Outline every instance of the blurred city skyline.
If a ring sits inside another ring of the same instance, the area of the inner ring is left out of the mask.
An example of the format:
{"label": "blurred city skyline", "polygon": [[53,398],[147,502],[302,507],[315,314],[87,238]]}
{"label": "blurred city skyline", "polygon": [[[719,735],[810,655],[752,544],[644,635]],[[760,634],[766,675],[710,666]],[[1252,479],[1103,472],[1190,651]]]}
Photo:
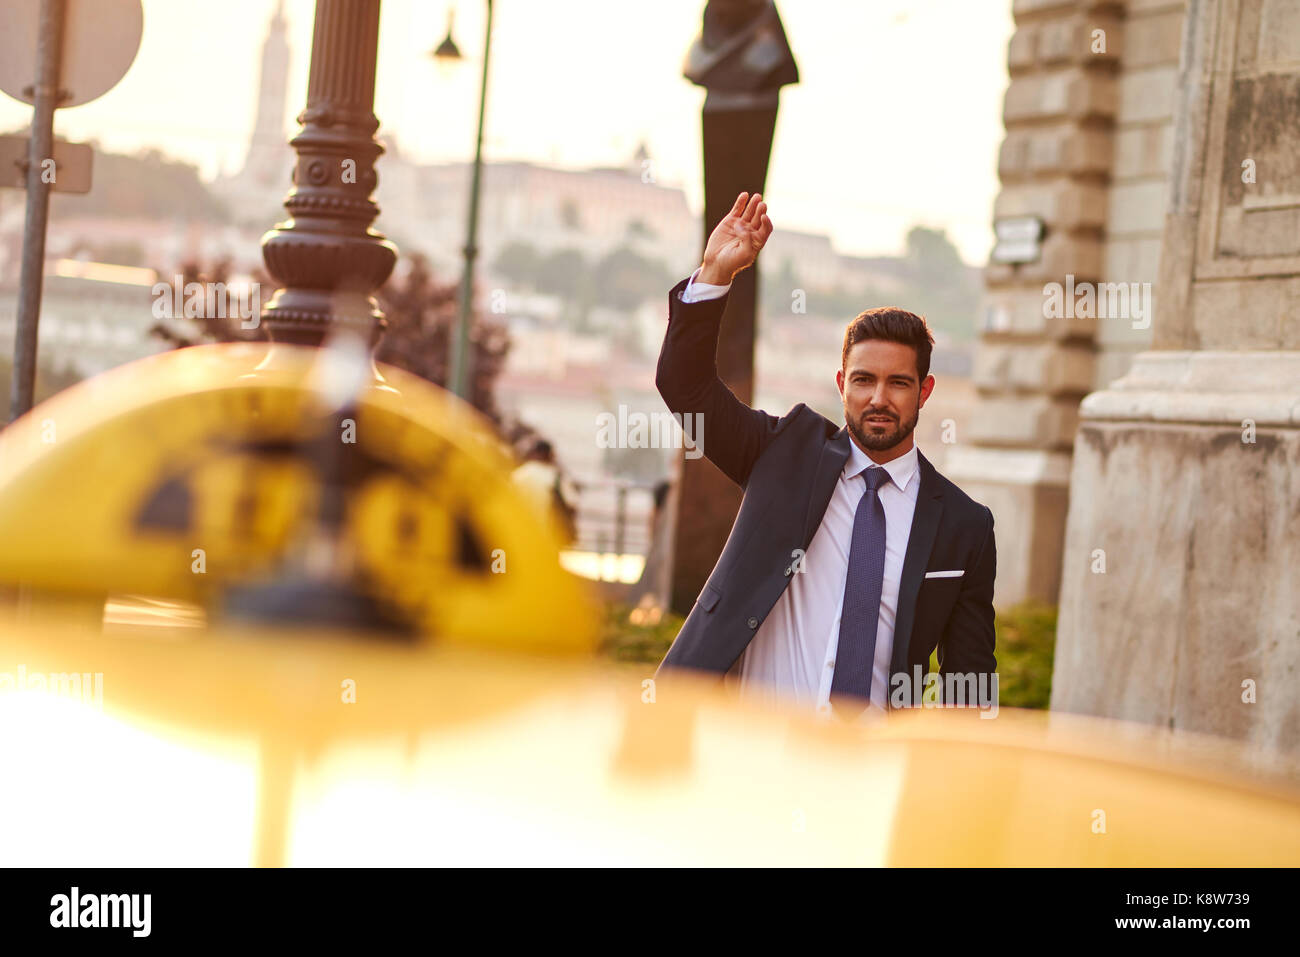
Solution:
{"label": "blurred city skyline", "polygon": [[[826,0],[778,5],[800,67],[801,82],[784,90],[766,189],[778,227],[828,233],[841,254],[897,254],[915,223],[946,230],[968,263],[982,265],[991,244],[992,204],[998,188],[996,161],[1003,130],[1001,111],[1007,76],[1005,50],[1014,25],[1007,0],[906,0],[852,8]],[[569,168],[624,164],[641,142],[648,148],[657,182],[683,188],[693,209],[701,207],[699,109],[705,92],[680,76],[681,57],[698,31],[704,0],[662,0],[633,23],[629,5],[585,0],[530,3],[497,0],[494,22],[485,149],[486,161],[524,161]],[[276,0],[231,0],[221,5],[145,0],[145,28],[140,54],[119,86],[91,104],[57,113],[56,133],[119,153],[152,149],[196,165],[205,181],[240,169],[254,121],[261,47]],[[485,3],[441,0],[384,0],[376,106],[382,129],[410,159],[420,162],[464,161],[470,152],[477,101]],[[315,0],[284,0],[290,48],[289,125],[304,102]],[[450,69],[436,66],[427,53],[441,40],[454,7],[456,40],[466,60]],[[31,108],[3,96],[0,100],[0,128],[15,129],[29,122]],[[377,200],[384,202],[383,159]]]}

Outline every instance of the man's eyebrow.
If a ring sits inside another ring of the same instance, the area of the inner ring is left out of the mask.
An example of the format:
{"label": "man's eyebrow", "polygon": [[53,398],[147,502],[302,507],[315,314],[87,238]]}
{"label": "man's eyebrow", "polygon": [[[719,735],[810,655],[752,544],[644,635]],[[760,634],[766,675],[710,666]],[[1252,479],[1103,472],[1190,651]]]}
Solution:
{"label": "man's eyebrow", "polygon": [[[886,378],[895,379],[902,379],[909,382],[913,382],[917,381],[917,377],[910,373],[895,372],[897,373],[887,373]],[[873,376],[876,374],[870,371],[858,368],[853,368],[848,371],[848,376],[851,378],[857,375],[866,375]]]}

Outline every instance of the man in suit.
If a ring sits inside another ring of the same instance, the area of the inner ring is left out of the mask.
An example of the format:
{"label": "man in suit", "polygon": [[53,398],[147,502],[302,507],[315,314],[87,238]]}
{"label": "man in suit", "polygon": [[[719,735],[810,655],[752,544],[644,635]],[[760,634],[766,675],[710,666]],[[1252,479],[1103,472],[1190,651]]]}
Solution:
{"label": "man in suit", "polygon": [[801,402],[780,418],[745,405],[718,378],[715,359],[719,329],[731,280],[755,261],[773,228],[761,195],[743,193],[709,237],[701,267],[670,291],[669,324],[657,366],[656,385],[671,411],[702,425],[692,440],[745,493],[725,548],[659,670],[686,669],[735,677],[743,694],[795,702],[820,712],[853,719],[920,703],[931,651],[938,647],[940,697],[948,703],[996,708],[993,593],[996,561],[992,513],[938,473],[914,445],[913,430],[936,381],[928,372],[933,339],[924,319],[899,308],[864,311],[847,326],[836,380],[847,423],[839,427]]}

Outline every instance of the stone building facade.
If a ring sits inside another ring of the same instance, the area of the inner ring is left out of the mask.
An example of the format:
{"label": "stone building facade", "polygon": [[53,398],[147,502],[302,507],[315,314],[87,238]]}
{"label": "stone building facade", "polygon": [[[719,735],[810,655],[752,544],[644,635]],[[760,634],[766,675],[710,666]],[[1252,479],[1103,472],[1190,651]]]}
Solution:
{"label": "stone building facade", "polygon": [[[1300,741],[1300,707],[1285,685],[1300,672],[1300,0],[1016,0],[996,218],[1037,216],[1045,226],[1037,261],[988,267],[986,313],[975,367],[979,397],[972,434],[950,457],[947,472],[995,511],[999,548],[998,605],[1033,597],[1061,603],[1052,707],[1238,737],[1268,747],[1295,748]],[[1095,289],[1094,306],[1062,317],[1049,306],[1051,284]],[[1136,297],[1102,312],[1103,289],[1121,284]]]}
{"label": "stone building facade", "polygon": [[1083,396],[1125,373],[1135,353],[1151,344],[1152,317],[1097,318],[1096,309],[1073,309],[1060,316],[1049,315],[1043,290],[1053,282],[1065,289],[1121,282],[1155,290],[1172,144],[1180,40],[1186,0],[1107,0],[1014,0],[1016,27],[1008,51],[1010,82],[1004,104],[1005,137],[998,161],[1002,187],[995,205],[995,219],[1038,217],[1045,227],[1038,260],[1020,265],[991,264],[986,271],[986,301],[974,372],[979,399],[971,432],[951,450],[946,472],[995,512],[999,545],[998,606],[1003,607],[1030,598],[1053,602],[1058,598],[1072,452]]}

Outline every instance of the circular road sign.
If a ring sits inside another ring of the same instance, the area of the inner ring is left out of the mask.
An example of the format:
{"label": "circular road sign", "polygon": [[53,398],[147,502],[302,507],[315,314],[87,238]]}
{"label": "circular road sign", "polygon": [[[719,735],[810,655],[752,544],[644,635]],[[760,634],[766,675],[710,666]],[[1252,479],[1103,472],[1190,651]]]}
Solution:
{"label": "circular road sign", "polygon": [[[57,105],[62,108],[82,105],[98,98],[118,83],[130,67],[140,46],[143,24],[142,0],[65,0],[66,5],[60,86],[71,95]],[[29,103],[34,102],[29,88],[36,79],[36,48],[41,0],[6,0],[0,7],[0,90],[14,98]]]}

